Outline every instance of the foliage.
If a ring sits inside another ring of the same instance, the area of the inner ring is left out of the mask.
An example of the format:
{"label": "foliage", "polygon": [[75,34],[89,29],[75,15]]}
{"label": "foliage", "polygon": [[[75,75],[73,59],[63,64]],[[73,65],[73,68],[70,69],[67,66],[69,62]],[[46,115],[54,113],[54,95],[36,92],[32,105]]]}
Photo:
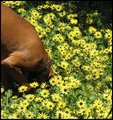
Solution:
{"label": "foliage", "polygon": [[[23,119],[34,118],[63,119],[99,119],[112,118],[112,114],[108,112],[110,112],[112,105],[112,50],[112,30],[105,27],[101,20],[102,20],[101,14],[97,11],[91,11],[87,12],[83,10],[79,11],[77,10],[79,6],[70,6],[73,4],[62,3],[58,4],[52,3],[47,0],[45,4],[34,7],[29,5],[24,1],[4,1],[3,3],[13,9],[24,18],[28,21],[35,26],[37,33],[41,39],[53,63],[53,68],[56,75],[54,78],[50,79],[49,83],[43,83],[40,88],[37,88],[34,94],[24,94],[26,90],[24,86],[19,86],[19,91],[23,93],[23,97],[13,96],[11,90],[6,91],[1,97],[1,117],[7,119],[14,119],[18,118]],[[38,83],[31,83],[31,86],[36,88],[38,85]],[[51,86],[48,90],[47,88],[50,83]],[[1,92],[4,92],[3,88],[1,88]],[[83,14],[87,17],[82,18]]]}

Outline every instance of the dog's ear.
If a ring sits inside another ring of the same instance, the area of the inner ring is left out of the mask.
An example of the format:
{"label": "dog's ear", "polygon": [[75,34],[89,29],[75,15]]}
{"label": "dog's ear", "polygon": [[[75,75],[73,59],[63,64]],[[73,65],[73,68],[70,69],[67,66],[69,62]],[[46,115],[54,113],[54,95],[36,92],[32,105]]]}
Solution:
{"label": "dog's ear", "polygon": [[[13,66],[6,63],[3,64],[2,62],[1,66],[2,68],[3,78],[2,82],[3,80],[3,84],[5,84],[4,86],[6,85],[6,87],[7,85],[6,90],[8,86],[8,90],[10,88],[12,89],[17,86],[13,86],[16,85],[13,83],[18,83],[16,84],[21,85],[28,84],[29,83],[26,77],[23,73],[19,67]],[[10,80],[12,84],[11,86],[6,83],[9,83]],[[4,82],[4,75],[5,77],[5,83]]]}

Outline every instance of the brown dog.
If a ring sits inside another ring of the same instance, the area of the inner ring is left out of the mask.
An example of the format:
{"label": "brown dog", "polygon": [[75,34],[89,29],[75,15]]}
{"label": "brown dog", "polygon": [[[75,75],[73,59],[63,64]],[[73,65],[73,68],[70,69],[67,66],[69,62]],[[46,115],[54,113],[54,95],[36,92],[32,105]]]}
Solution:
{"label": "brown dog", "polygon": [[51,67],[49,57],[46,51],[45,50],[43,45],[36,32],[34,27],[32,25],[9,8],[2,4],[1,5],[1,56],[2,76],[2,81],[6,89],[8,89],[14,87],[14,81],[19,84],[22,85],[27,85],[30,89],[29,82],[35,80],[36,80],[40,82],[47,81],[48,78],[54,75],[53,71]]}

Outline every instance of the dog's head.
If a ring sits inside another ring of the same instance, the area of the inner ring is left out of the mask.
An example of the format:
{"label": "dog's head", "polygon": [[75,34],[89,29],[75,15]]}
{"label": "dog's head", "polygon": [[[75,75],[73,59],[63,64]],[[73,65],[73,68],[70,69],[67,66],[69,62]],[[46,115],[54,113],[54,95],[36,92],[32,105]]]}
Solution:
{"label": "dog's head", "polygon": [[46,62],[41,61],[37,64],[39,65],[36,65],[32,68],[28,74],[27,79],[28,77],[28,81],[32,82],[35,81],[39,82],[40,85],[42,82],[46,82],[50,80],[49,79],[53,77],[55,75],[51,66],[51,62],[49,58]]}

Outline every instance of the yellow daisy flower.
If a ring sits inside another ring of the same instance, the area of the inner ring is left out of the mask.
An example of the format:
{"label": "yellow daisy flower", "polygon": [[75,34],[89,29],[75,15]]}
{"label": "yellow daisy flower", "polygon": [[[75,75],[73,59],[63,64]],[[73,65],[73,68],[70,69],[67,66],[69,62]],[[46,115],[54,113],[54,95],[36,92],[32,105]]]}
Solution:
{"label": "yellow daisy flower", "polygon": [[53,103],[49,101],[47,103],[47,108],[52,110],[54,107],[55,106],[54,103]]}
{"label": "yellow daisy flower", "polygon": [[49,93],[49,92],[50,91],[45,89],[40,92],[40,93],[42,97],[48,97]]}
{"label": "yellow daisy flower", "polygon": [[35,101],[38,102],[42,102],[43,100],[43,98],[41,97],[36,97]]}
{"label": "yellow daisy flower", "polygon": [[53,101],[57,102],[62,101],[62,99],[58,93],[53,93],[51,96]]}
{"label": "yellow daisy flower", "polygon": [[88,29],[89,33],[91,34],[96,32],[97,31],[96,28],[95,28],[92,26],[91,25]]}
{"label": "yellow daisy flower", "polygon": [[92,106],[97,108],[101,108],[103,104],[101,100],[100,99],[96,99],[98,100],[95,100]]}
{"label": "yellow daisy flower", "polygon": [[35,95],[33,94],[27,94],[29,95],[25,95],[26,100],[31,101],[33,101],[35,97]]}
{"label": "yellow daisy flower", "polygon": [[78,22],[78,20],[76,19],[71,19],[71,23],[73,24],[77,24]]}
{"label": "yellow daisy flower", "polygon": [[39,83],[37,82],[32,82],[34,83],[30,83],[30,86],[33,88],[35,88],[39,86]]}
{"label": "yellow daisy flower", "polygon": [[77,101],[77,103],[76,103],[79,108],[84,108],[86,105],[85,101],[81,99],[82,100]]}
{"label": "yellow daisy flower", "polygon": [[27,91],[28,87],[27,89],[27,86],[23,85],[19,87],[18,90],[19,92],[23,92]]}
{"label": "yellow daisy flower", "polygon": [[67,68],[69,64],[67,63],[69,62],[63,61],[62,61],[60,65],[60,67],[64,68],[65,70]]}
{"label": "yellow daisy flower", "polygon": [[17,109],[18,112],[25,112],[27,108],[26,107],[24,104],[20,104]]}
{"label": "yellow daisy flower", "polygon": [[102,38],[102,33],[98,31],[96,31],[94,35],[96,37],[94,38],[100,39],[98,38]]}
{"label": "yellow daisy flower", "polygon": [[2,86],[1,91],[2,94],[4,92],[4,88]]}
{"label": "yellow daisy flower", "polygon": [[48,119],[50,117],[45,113],[39,113],[37,118],[40,119]]}
{"label": "yellow daisy flower", "polygon": [[32,112],[26,112],[25,117],[28,119],[30,119],[34,117],[34,113]]}

